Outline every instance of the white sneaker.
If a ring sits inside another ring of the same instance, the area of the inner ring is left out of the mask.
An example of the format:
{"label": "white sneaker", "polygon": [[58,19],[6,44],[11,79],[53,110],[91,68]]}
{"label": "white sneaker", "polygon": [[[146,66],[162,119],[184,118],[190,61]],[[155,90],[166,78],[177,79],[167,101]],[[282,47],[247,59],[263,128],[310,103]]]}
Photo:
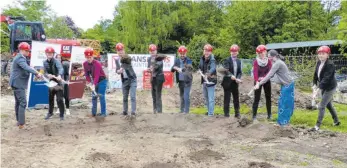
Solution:
{"label": "white sneaker", "polygon": [[66,109],[66,115],[71,115],[69,109]]}
{"label": "white sneaker", "polygon": [[60,112],[59,108],[56,108],[56,114],[60,114]]}

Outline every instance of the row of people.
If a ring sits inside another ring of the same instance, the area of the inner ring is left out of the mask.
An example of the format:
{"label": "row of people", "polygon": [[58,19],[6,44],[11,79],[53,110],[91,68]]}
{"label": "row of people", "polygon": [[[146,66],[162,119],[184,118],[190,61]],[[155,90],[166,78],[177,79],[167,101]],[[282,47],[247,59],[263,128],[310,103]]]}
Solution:
{"label": "row of people", "polygon": [[[256,57],[253,63],[254,89],[254,100],[252,108],[253,114],[253,119],[256,120],[259,101],[261,93],[261,88],[264,88],[265,94],[268,119],[272,119],[271,106],[271,84],[270,79],[276,75],[275,82],[281,85],[280,96],[278,106],[278,125],[287,125],[289,122],[294,110],[294,80],[290,77],[288,68],[276,50],[270,50],[269,53],[264,45],[259,45],[256,49]],[[319,116],[314,130],[318,130],[321,124],[326,106],[331,113],[334,120],[334,125],[340,125],[336,112],[332,105],[332,97],[336,89],[335,70],[333,63],[329,59],[330,50],[328,46],[323,46],[318,49],[318,56],[319,60],[317,64],[313,82],[315,90],[320,89],[322,93],[323,97],[319,107]],[[20,51],[13,61],[13,68],[11,73],[10,86],[13,88],[16,102],[15,107],[17,122],[19,127],[22,128],[25,122],[25,113],[26,102],[25,91],[30,72],[41,78],[41,74],[27,64],[25,57],[29,55],[30,45],[26,43],[22,43],[18,46]],[[230,105],[231,93],[233,96],[234,109],[236,118],[240,118],[239,86],[242,81],[242,73],[241,62],[238,58],[240,47],[233,44],[230,48],[230,56],[223,61],[224,73],[223,79],[221,84],[224,90],[224,113],[225,117],[230,117]],[[49,119],[53,114],[54,101],[54,96],[57,95],[57,101],[60,112],[60,119],[63,120],[65,111],[63,100],[64,94],[68,95],[67,85],[63,86],[62,79],[68,81],[68,70],[65,65],[70,65],[67,58],[62,58],[62,63],[53,57],[54,53],[54,49],[49,46],[46,50],[47,60],[44,61],[45,74],[50,80],[54,80],[58,85],[49,89],[49,110],[46,119]],[[96,116],[97,110],[97,100],[100,99],[101,115],[106,117],[106,98],[105,98],[107,82],[107,77],[102,68],[102,64],[93,57],[93,49],[87,48],[84,53],[86,60],[83,64],[86,77],[87,83],[98,94],[93,94],[92,99],[92,112],[91,116]],[[131,111],[130,115],[136,116],[136,97],[137,79],[136,74],[131,64],[132,60],[125,52],[123,43],[118,43],[115,47],[120,59],[116,60],[116,73],[121,75],[123,100],[123,115],[128,115],[128,98],[130,93],[131,107]],[[193,78],[192,73],[192,61],[187,55],[188,49],[184,46],[180,46],[178,50],[178,56],[175,60],[171,71],[176,73],[176,81],[178,85],[180,96],[180,113],[189,113],[190,109],[190,95]],[[206,105],[208,111],[207,116],[214,116],[215,96],[215,89],[217,82],[217,78],[216,61],[212,52],[213,48],[210,44],[206,44],[203,49],[203,55],[200,59],[199,65],[199,69],[202,73],[201,82]],[[152,43],[149,47],[148,70],[151,74],[151,88],[154,113],[162,113],[162,102],[161,97],[163,84],[165,81],[163,70],[163,57],[157,54],[157,46]],[[66,113],[69,113],[69,106],[66,102]],[[68,96],[64,98],[68,101]]]}

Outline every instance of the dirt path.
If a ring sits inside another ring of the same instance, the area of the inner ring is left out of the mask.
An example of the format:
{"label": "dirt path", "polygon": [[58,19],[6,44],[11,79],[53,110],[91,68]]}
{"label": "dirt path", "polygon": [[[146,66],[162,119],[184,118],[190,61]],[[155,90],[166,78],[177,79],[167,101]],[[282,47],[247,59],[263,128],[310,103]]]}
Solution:
{"label": "dirt path", "polygon": [[104,122],[98,123],[86,116],[90,110],[87,97],[81,104],[73,106],[71,110],[72,115],[62,122],[55,116],[49,121],[42,120],[48,110],[33,110],[27,113],[27,128],[21,131],[16,127],[13,109],[14,102],[12,96],[1,96],[1,153],[1,166],[5,167],[68,168],[90,168],[95,167],[118,168],[224,168],[236,167],[240,168],[297,167],[310,167],[314,168],[331,167],[347,167],[347,157],[346,134],[339,134],[327,132],[315,133],[310,133],[303,129],[284,129],[276,128],[272,124],[260,123],[244,127],[238,127],[238,122],[232,118],[227,119],[219,116],[209,118],[205,116],[191,114],[187,115],[168,112],[170,108],[174,108],[174,104],[167,106],[164,114],[151,114],[151,98],[148,91],[138,92],[142,99],[138,99],[140,103],[139,114],[135,120],[130,120],[120,115],[121,109],[121,96],[118,91],[107,96],[109,113],[116,114],[108,116]]}

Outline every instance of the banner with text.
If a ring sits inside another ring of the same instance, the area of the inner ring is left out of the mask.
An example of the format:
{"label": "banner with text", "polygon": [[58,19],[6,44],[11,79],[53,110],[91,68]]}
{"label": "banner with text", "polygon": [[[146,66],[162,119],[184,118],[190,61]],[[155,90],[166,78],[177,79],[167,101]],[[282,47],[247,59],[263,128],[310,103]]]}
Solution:
{"label": "banner with text", "polygon": [[[129,55],[132,59],[132,65],[136,74],[137,78],[137,88],[140,89],[149,89],[151,88],[150,79],[152,74],[147,72],[148,67],[147,58],[151,56],[148,54],[129,54]],[[117,66],[121,65],[120,60],[119,62],[120,58],[117,54],[112,53],[108,53],[108,59],[109,85],[110,89],[121,88],[122,86],[121,77],[120,75],[116,73]],[[174,64],[175,55],[173,54],[167,54],[168,57],[164,60],[163,59],[164,64],[164,68],[163,69],[165,77],[165,82],[163,85],[164,88],[169,88],[173,87],[174,77],[173,79],[173,74],[171,71],[171,69]]]}
{"label": "banner with text", "polygon": [[[39,104],[42,105],[47,105],[48,103],[48,88],[45,84],[45,80],[37,78],[36,76],[31,74],[28,82],[27,107],[30,108],[34,107]],[[32,46],[31,55],[30,66],[35,68],[38,71],[43,74],[44,74],[44,70],[43,63],[47,58],[45,54],[45,50],[47,46],[53,47],[55,51],[60,51],[61,47],[61,45],[35,41],[32,41]]]}

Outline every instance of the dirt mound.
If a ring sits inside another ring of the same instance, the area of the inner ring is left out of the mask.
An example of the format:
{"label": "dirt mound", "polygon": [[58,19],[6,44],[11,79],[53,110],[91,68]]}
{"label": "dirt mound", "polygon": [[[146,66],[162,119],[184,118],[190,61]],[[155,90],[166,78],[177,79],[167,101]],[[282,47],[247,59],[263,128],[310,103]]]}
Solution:
{"label": "dirt mound", "polygon": [[250,168],[274,168],[276,167],[266,162],[250,162],[248,163],[249,167]]}
{"label": "dirt mound", "polygon": [[2,76],[1,79],[1,85],[0,83],[1,87],[1,93],[2,97],[4,95],[9,95],[13,94],[11,87],[9,85],[9,77],[7,76]]}
{"label": "dirt mound", "polygon": [[245,127],[253,122],[249,119],[245,117],[241,118],[238,122],[240,127]]}
{"label": "dirt mound", "polygon": [[201,162],[209,162],[211,160],[222,160],[224,156],[225,155],[218,152],[208,149],[203,149],[205,150],[201,150],[199,151],[193,152],[188,155],[191,160],[196,161],[200,163]]}
{"label": "dirt mound", "polygon": [[92,154],[87,157],[86,160],[90,160],[94,162],[97,161],[111,161],[111,156],[109,154],[105,153],[96,152]]}
{"label": "dirt mound", "polygon": [[[202,91],[202,86],[200,83],[200,76],[196,74],[195,74],[192,88],[191,93],[191,106],[194,107],[200,107],[205,105],[205,103]],[[251,76],[243,76],[243,79],[242,77],[243,82],[239,85],[240,99],[240,103],[245,104],[249,105],[247,106],[252,106],[253,100],[253,98],[252,98],[247,95],[253,87],[254,86],[254,82]],[[301,108],[306,108],[306,107],[311,101],[310,96],[297,90],[295,90],[295,106]],[[216,86],[215,95],[215,102],[216,106],[223,106],[224,92],[222,87],[221,84],[222,77],[218,77],[218,82]],[[280,86],[276,84],[272,83],[272,96],[271,98],[273,106],[278,104],[279,95],[280,91]],[[260,107],[264,105],[265,105],[265,100],[264,91],[262,91],[262,95],[259,104]],[[233,106],[232,100],[231,102],[231,106]]]}
{"label": "dirt mound", "polygon": [[151,163],[147,165],[146,165],[142,168],[181,168],[182,166],[176,163],[166,163],[154,162],[152,163]]}

